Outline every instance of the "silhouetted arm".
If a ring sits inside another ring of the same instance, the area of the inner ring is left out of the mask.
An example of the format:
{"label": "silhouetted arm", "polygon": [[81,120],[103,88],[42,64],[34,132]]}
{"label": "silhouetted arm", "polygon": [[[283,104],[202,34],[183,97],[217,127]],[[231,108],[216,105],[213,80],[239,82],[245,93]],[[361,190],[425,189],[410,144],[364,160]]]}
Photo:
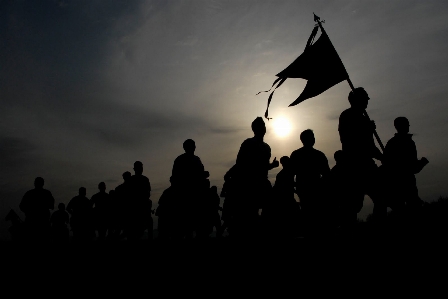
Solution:
{"label": "silhouetted arm", "polygon": [[415,174],[419,173],[424,167],[425,166],[429,163],[428,159],[424,157],[423,157],[419,160],[418,161],[418,165],[415,172],[413,173]]}
{"label": "silhouetted arm", "polygon": [[372,156],[373,158],[378,160],[381,161],[383,160],[383,154],[374,144],[373,148],[372,153],[373,151]]}
{"label": "silhouetted arm", "polygon": [[71,199],[66,208],[66,209],[69,214],[72,214],[73,212],[72,207],[73,203],[72,205],[73,198],[72,201]]}
{"label": "silhouetted arm", "polygon": [[415,165],[414,170],[414,174],[416,174],[420,172],[429,162],[427,158],[423,157],[419,160],[418,161],[417,154],[417,150],[415,144],[415,142],[413,142],[413,146],[412,151],[413,151],[413,155],[415,155],[416,162]]}
{"label": "silhouetted arm", "polygon": [[275,157],[272,163],[269,164],[268,170],[270,170],[279,166],[279,162],[275,159],[277,158]]}
{"label": "silhouetted arm", "polygon": [[224,176],[224,181],[227,181],[231,179],[235,174],[236,169],[236,165],[233,166],[228,170]]}

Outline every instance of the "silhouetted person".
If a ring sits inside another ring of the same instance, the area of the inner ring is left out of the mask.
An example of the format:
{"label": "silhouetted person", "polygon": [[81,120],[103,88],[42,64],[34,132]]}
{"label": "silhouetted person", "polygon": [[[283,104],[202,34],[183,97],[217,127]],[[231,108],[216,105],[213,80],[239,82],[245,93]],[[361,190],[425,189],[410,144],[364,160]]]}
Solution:
{"label": "silhouetted person", "polygon": [[104,182],[100,182],[98,186],[99,192],[93,195],[90,200],[92,208],[94,205],[93,212],[93,219],[95,227],[98,231],[98,240],[105,240],[106,235],[109,223],[108,222],[108,218],[110,210],[109,194],[106,191],[106,185]]}
{"label": "silhouetted person", "polygon": [[280,157],[280,162],[283,168],[277,175],[273,190],[272,196],[263,208],[262,214],[265,230],[269,237],[280,238],[287,237],[291,237],[295,235],[298,227],[299,214],[300,212],[299,206],[294,197],[295,189],[294,174],[290,158],[287,156]]}
{"label": "silhouetted person", "polygon": [[130,180],[130,191],[127,220],[127,237],[129,241],[138,241],[143,235],[145,230],[148,229],[148,236],[149,240],[152,240],[152,219],[151,215],[152,201],[150,200],[151,190],[151,186],[148,178],[143,175],[143,163],[137,160],[134,164],[134,174]]}
{"label": "silhouetted person", "polygon": [[410,125],[408,119],[404,117],[399,117],[394,120],[394,125],[397,131],[394,137],[387,142],[384,153],[383,166],[386,173],[386,194],[389,206],[394,210],[402,210],[407,206],[413,207],[420,206],[422,203],[419,197],[416,182],[415,174],[419,173],[429,161],[424,157],[419,160],[417,156],[417,151],[415,143],[412,139],[412,134],[408,134]]}
{"label": "silhouetted person", "polygon": [[176,158],[173,164],[172,175],[175,183],[173,185],[177,193],[181,194],[184,199],[181,204],[184,211],[183,219],[185,224],[181,227],[186,231],[184,232],[187,237],[191,237],[195,228],[196,217],[197,210],[196,208],[198,200],[198,196],[201,191],[204,181],[208,175],[205,175],[204,167],[199,157],[194,154],[196,147],[195,142],[191,139],[187,139],[183,144],[183,148],[185,152]]}
{"label": "silhouetted person", "polygon": [[232,220],[234,220],[235,215],[235,211],[237,203],[238,193],[235,176],[236,176],[236,164],[228,170],[224,176],[224,183],[221,192],[220,196],[225,198],[222,209],[222,216],[221,218],[223,222],[221,226],[221,230],[219,235],[223,236],[222,235],[226,229],[232,227]]}
{"label": "silhouetted person", "polygon": [[218,191],[217,186],[213,186],[209,188],[210,210],[210,221],[213,229],[214,226],[216,230],[216,235],[217,237],[221,237],[221,217],[219,213],[220,209],[222,212],[222,208],[220,206],[220,196],[218,195]]}
{"label": "silhouetted person", "polygon": [[26,229],[25,224],[20,218],[16,212],[12,209],[11,208],[5,218],[5,221],[11,221],[11,225],[8,229],[11,235],[11,241],[15,243],[20,243],[26,240]]}
{"label": "silhouetted person", "polygon": [[86,196],[86,188],[80,187],[78,195],[71,199],[67,206],[67,211],[71,214],[70,223],[71,228],[73,232],[73,236],[76,241],[83,242],[89,241],[92,238],[93,232],[91,220],[91,204],[89,200]]}
{"label": "silhouetted person", "polygon": [[131,179],[132,175],[129,171],[125,171],[122,175],[124,182],[115,188],[115,192],[112,198],[111,225],[113,231],[112,236],[113,239],[119,239],[121,234],[125,229],[127,222],[128,214],[131,214],[130,198],[131,194]]}
{"label": "silhouetted person", "polygon": [[359,201],[358,206],[362,207],[362,203],[364,199],[364,195],[368,195],[374,203],[374,218],[380,220],[385,218],[387,211],[385,201],[380,197],[379,190],[379,181],[378,168],[373,159],[382,160],[382,154],[376,146],[374,142],[374,131],[376,127],[374,122],[369,120],[364,114],[368,105],[369,97],[367,93],[363,88],[360,87],[350,92],[348,97],[351,107],[342,112],[339,119],[339,133],[343,151],[347,160],[347,166],[350,170],[350,179],[352,192],[354,197],[352,201]]}
{"label": "silhouetted person", "polygon": [[69,215],[66,210],[66,207],[64,203],[58,203],[58,210],[54,212],[51,216],[50,220],[52,231],[52,236],[54,241],[58,243],[69,243],[69,230],[67,226],[69,223]]}
{"label": "silhouetted person", "polygon": [[231,229],[233,235],[239,237],[249,237],[258,234],[259,226],[259,211],[262,207],[264,203],[270,195],[272,187],[267,177],[268,171],[278,166],[279,162],[275,158],[270,164],[271,152],[271,148],[263,139],[266,132],[265,123],[261,117],[257,117],[252,123],[252,129],[254,137],[246,139],[242,144],[238,153],[236,161],[234,178],[235,182],[235,201],[233,211],[234,215]]}
{"label": "silhouetted person", "polygon": [[339,150],[334,153],[334,158],[337,164],[331,169],[328,181],[326,197],[329,199],[329,209],[331,214],[327,215],[334,224],[335,228],[339,226],[343,229],[348,228],[352,228],[357,222],[357,214],[362,207],[362,201],[358,200],[353,192],[350,169],[347,163],[347,159],[344,151]]}
{"label": "silhouetted person", "polygon": [[31,239],[35,241],[40,239],[45,240],[49,238],[49,230],[50,210],[54,210],[54,199],[50,191],[43,188],[44,184],[44,179],[40,177],[37,177],[34,182],[35,188],[26,192],[19,206],[21,211],[25,213],[25,219],[26,229]]}
{"label": "silhouetted person", "polygon": [[186,185],[191,183],[199,185],[204,176],[204,167],[199,157],[194,154],[196,147],[194,140],[190,139],[186,139],[183,144],[183,148],[185,152],[176,158],[173,165],[172,174],[178,184]]}
{"label": "silhouetted person", "polygon": [[158,216],[158,238],[162,240],[173,238],[181,238],[182,233],[178,233],[182,224],[182,220],[181,220],[183,212],[179,202],[180,197],[173,186],[173,177],[170,177],[171,186],[165,189],[159,199],[158,204],[155,215]]}
{"label": "silhouetted person", "polygon": [[209,218],[210,205],[209,198],[209,193],[210,183],[208,179],[201,181],[202,183],[199,187],[198,192],[192,205],[193,209],[193,213],[189,216],[192,217],[194,230],[198,239],[204,239],[208,237],[211,232],[212,227]]}
{"label": "silhouetted person", "polygon": [[304,146],[292,152],[290,157],[292,170],[295,177],[295,184],[296,192],[299,197],[305,228],[305,229],[310,234],[317,222],[317,216],[320,211],[326,207],[322,207],[322,178],[329,174],[330,170],[325,154],[318,150],[314,149],[315,139],[313,131],[309,129],[304,131],[300,134],[300,138]]}
{"label": "silhouetted person", "polygon": [[213,228],[216,227],[218,233],[221,227],[220,218],[218,211],[220,200],[219,196],[217,193],[217,186],[210,187],[210,181],[207,179],[203,181],[203,186],[200,191],[198,195],[198,200],[195,211],[195,217],[196,221],[195,225],[196,237],[204,239],[208,238],[213,231]]}

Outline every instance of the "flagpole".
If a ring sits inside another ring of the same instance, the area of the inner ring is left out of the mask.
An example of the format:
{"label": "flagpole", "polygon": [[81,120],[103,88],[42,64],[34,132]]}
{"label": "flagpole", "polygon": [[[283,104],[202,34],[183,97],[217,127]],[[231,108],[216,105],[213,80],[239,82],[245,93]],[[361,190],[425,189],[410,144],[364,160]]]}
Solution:
{"label": "flagpole", "polygon": [[[383,152],[384,152],[385,149],[383,144],[375,128],[373,132],[373,133],[375,137]],[[321,22],[319,17],[314,14],[314,21],[317,22],[323,34],[327,35],[328,36],[322,25],[322,22]],[[355,91],[355,88],[349,77],[348,72],[347,73],[347,81],[352,91]],[[364,109],[364,115],[370,122],[371,120],[366,111]],[[338,56],[341,61],[342,66],[343,64],[338,54]],[[330,42],[334,49],[334,47],[330,40]],[[336,51],[335,51],[336,53],[338,52]]]}

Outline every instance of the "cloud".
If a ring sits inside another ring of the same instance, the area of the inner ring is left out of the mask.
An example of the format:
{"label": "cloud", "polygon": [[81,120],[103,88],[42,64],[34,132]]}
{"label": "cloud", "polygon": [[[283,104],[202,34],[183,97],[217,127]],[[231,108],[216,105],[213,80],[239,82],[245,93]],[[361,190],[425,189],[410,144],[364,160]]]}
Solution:
{"label": "cloud", "polygon": [[210,129],[211,133],[216,134],[231,135],[236,134],[244,130],[242,128],[226,127],[213,127],[213,124]]}
{"label": "cloud", "polygon": [[29,163],[29,161],[32,157],[33,152],[36,150],[36,146],[30,141],[25,139],[16,137],[12,137],[0,136],[0,165],[2,165],[3,171],[10,171],[15,167]]}

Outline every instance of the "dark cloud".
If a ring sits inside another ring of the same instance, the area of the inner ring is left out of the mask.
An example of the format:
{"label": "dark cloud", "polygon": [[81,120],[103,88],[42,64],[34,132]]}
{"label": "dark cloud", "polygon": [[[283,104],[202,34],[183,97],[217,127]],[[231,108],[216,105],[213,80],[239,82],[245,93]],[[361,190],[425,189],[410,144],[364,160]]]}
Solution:
{"label": "dark cloud", "polygon": [[221,134],[225,135],[229,134],[231,135],[236,134],[244,130],[240,128],[228,127],[211,127],[210,131],[214,134]]}
{"label": "dark cloud", "polygon": [[14,137],[10,137],[0,136],[0,165],[2,165],[3,170],[11,170],[11,168],[28,163],[37,147],[33,143],[28,140],[20,138]]}
{"label": "dark cloud", "polygon": [[333,113],[327,115],[327,119],[332,121],[339,120],[340,113],[339,111],[336,111],[332,112]]}

